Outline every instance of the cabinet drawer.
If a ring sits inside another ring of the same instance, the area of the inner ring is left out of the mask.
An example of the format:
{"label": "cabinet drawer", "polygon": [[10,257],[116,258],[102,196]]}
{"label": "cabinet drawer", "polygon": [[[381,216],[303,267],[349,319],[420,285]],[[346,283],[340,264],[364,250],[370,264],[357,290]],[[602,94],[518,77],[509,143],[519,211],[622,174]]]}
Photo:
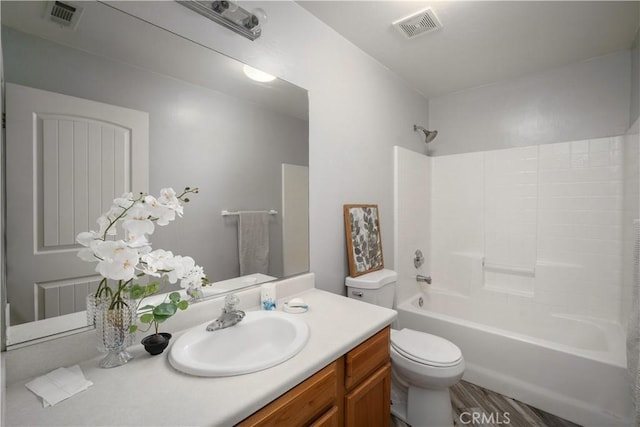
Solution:
{"label": "cabinet drawer", "polygon": [[337,406],[334,406],[324,414],[312,424],[311,423],[310,427],[338,427],[342,425],[339,419],[339,412]]}
{"label": "cabinet drawer", "polygon": [[346,355],[345,378],[345,385],[348,390],[362,381],[372,374],[377,368],[389,362],[390,358],[389,348],[390,344],[390,328],[387,327],[350,352]]}
{"label": "cabinet drawer", "polygon": [[311,420],[313,420],[336,403],[338,386],[337,360],[308,379],[240,423],[239,427],[254,426],[286,426],[291,427],[309,425]]}

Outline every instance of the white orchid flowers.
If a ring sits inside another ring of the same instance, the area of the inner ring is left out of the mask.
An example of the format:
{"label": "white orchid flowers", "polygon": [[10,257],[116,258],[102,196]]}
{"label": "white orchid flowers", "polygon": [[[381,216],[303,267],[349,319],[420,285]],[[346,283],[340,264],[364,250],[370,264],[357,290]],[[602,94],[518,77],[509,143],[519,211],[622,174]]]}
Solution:
{"label": "white orchid flowers", "polygon": [[[147,275],[166,279],[172,284],[180,281],[180,286],[191,291],[197,291],[206,280],[203,268],[196,265],[192,257],[175,255],[162,249],[152,250],[148,238],[154,231],[156,226],[164,226],[183,214],[182,202],[188,202],[186,194],[199,192],[197,188],[193,189],[188,187],[178,196],[172,188],[161,189],[159,198],[146,194],[141,194],[136,197],[131,193],[126,193],[115,199],[110,209],[97,219],[98,231],[80,232],[75,240],[85,247],[79,251],[78,256],[84,261],[97,262],[96,270],[103,278],[100,288],[108,287],[105,279],[111,279],[119,282],[117,294],[135,278]],[[109,289],[106,294],[113,295]]]}

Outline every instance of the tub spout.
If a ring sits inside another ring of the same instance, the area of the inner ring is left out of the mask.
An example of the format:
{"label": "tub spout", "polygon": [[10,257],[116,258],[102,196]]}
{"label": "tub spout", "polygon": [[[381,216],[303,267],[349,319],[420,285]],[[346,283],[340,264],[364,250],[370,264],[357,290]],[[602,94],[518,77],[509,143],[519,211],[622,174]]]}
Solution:
{"label": "tub spout", "polygon": [[419,275],[419,273],[416,277],[416,281],[425,283],[430,284],[432,283],[432,279],[431,276],[427,276]]}

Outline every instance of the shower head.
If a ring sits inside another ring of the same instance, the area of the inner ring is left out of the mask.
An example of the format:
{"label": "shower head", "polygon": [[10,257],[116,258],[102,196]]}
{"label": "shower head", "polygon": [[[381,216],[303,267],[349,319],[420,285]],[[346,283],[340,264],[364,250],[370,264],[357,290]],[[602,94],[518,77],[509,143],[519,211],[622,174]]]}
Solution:
{"label": "shower head", "polygon": [[425,128],[414,124],[414,131],[421,131],[424,133],[425,139],[425,143],[429,143],[433,141],[437,135],[438,131],[430,131],[426,129]]}

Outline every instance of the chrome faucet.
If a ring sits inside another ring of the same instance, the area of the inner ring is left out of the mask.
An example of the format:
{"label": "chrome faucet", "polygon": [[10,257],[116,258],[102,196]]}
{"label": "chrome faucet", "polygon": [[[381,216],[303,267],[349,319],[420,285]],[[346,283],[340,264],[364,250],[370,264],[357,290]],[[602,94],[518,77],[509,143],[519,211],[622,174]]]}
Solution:
{"label": "chrome faucet", "polygon": [[241,322],[245,315],[243,311],[237,309],[239,302],[239,298],[234,294],[230,294],[225,297],[225,305],[220,316],[206,327],[206,331],[214,331],[227,328]]}
{"label": "chrome faucet", "polygon": [[431,276],[424,276],[419,274],[416,276],[416,280],[419,282],[424,282],[428,284],[432,284],[432,280]]}

